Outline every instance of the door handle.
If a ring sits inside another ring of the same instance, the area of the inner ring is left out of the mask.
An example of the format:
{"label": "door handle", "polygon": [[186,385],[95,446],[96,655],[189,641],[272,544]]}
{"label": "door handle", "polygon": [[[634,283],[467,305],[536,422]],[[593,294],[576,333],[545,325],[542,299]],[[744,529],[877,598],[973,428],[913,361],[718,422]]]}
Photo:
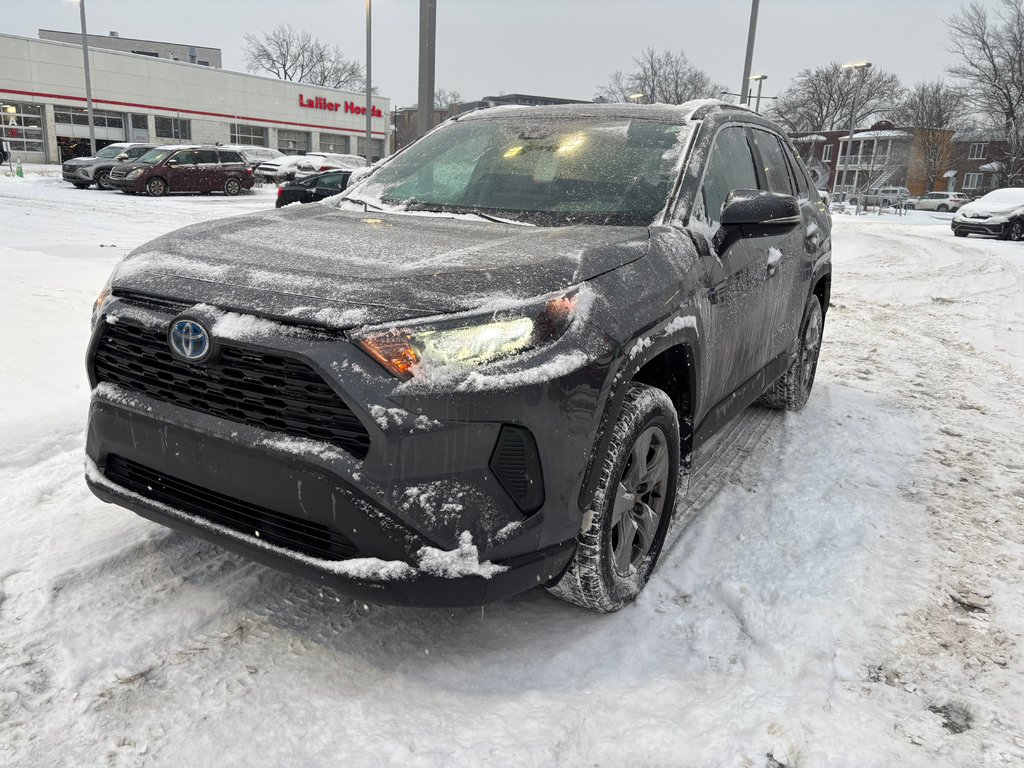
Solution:
{"label": "door handle", "polygon": [[769,278],[776,274],[778,267],[782,260],[783,257],[782,252],[775,248],[771,248],[768,253],[767,264],[767,274]]}

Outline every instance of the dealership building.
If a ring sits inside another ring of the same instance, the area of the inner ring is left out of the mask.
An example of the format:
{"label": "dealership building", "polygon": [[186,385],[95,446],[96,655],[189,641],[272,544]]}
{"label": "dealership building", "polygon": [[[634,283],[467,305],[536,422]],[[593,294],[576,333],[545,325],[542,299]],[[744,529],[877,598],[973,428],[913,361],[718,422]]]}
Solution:
{"label": "dealership building", "polygon": [[[365,93],[342,91],[134,53],[89,48],[96,148],[119,140],[163,144],[245,144],[271,147],[291,155],[319,151],[366,155]],[[88,154],[89,135],[82,50],[80,45],[0,34],[0,135],[9,146],[13,159],[28,163],[58,163],[68,157]],[[389,99],[373,96],[371,118],[372,154],[375,159],[386,154]]]}

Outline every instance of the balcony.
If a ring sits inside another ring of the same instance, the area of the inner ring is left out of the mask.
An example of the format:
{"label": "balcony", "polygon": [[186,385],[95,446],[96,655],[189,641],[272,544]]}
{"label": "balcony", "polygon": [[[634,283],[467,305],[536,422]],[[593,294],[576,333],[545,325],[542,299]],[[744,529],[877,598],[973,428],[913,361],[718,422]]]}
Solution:
{"label": "balcony", "polygon": [[[850,171],[872,169],[877,170],[888,166],[897,162],[896,156],[889,154],[860,154],[860,155],[849,155],[849,167]],[[846,167],[846,155],[840,155],[835,166],[840,169]]]}

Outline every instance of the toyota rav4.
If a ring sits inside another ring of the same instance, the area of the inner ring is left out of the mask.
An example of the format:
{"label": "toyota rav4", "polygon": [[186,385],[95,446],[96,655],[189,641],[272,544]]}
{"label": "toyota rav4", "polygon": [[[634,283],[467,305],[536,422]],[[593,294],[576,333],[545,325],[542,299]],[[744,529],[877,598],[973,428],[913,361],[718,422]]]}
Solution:
{"label": "toyota rav4", "polygon": [[88,366],[93,389],[87,439],[87,481],[99,497],[262,562],[316,579],[358,599],[416,605],[482,604],[538,586],[595,611],[612,611],[634,599],[652,575],[676,508],[678,482],[696,449],[750,403],[797,410],[811,392],[830,293],[830,219],[806,170],[779,127],[749,110],[713,101],[685,105],[581,105],[483,110],[448,121],[327,202],[188,226],[140,247],[120,264],[96,303]]}

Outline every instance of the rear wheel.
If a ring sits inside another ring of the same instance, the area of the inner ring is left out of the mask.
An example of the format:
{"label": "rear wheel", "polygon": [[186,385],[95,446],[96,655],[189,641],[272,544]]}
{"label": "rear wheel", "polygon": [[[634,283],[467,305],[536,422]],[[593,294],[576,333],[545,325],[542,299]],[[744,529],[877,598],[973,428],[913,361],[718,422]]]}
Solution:
{"label": "rear wheel", "polygon": [[944,204],[939,204],[941,205],[938,205],[936,210],[939,212],[947,212],[950,210],[949,209],[948,205]]}
{"label": "rear wheel", "polygon": [[109,180],[109,171],[100,171],[95,178],[96,183],[99,189],[106,190],[110,190],[112,187]]}
{"label": "rear wheel", "polygon": [[791,364],[788,370],[767,389],[758,402],[766,407],[783,410],[800,410],[808,399],[813,385],[820,348],[823,328],[823,311],[817,296],[811,296],[806,310],[797,358]]}
{"label": "rear wheel", "polygon": [[616,611],[637,597],[647,582],[660,554],[674,506],[680,458],[678,418],[671,400],[663,390],[637,383],[630,383],[626,392],[620,416],[614,427],[609,447],[601,462],[599,488],[585,514],[575,553],[565,573],[549,590],[557,597],[598,612]]}
{"label": "rear wheel", "polygon": [[154,177],[149,180],[146,185],[146,190],[149,195],[157,197],[165,195],[168,191],[167,184],[162,178]]}
{"label": "rear wheel", "polygon": [[224,193],[229,196],[237,196],[242,190],[241,182],[235,178],[230,178],[225,181],[224,188]]}
{"label": "rear wheel", "polygon": [[1013,219],[1007,226],[1005,233],[1005,239],[1016,242],[1018,242],[1024,239],[1024,220],[1020,219]]}

